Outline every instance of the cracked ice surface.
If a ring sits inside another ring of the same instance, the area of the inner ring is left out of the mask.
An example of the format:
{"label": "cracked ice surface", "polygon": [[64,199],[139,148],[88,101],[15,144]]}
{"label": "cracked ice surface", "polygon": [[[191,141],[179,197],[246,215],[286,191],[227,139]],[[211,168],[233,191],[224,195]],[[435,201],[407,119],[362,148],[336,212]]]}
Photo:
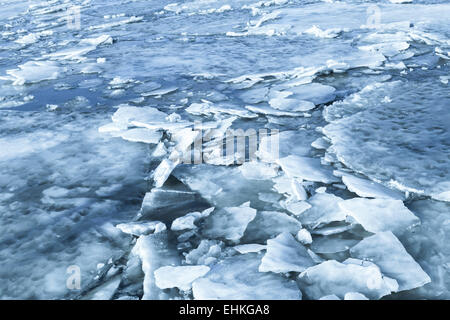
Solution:
{"label": "cracked ice surface", "polygon": [[[448,79],[450,55],[450,6],[446,0],[328,1],[189,0],[185,1],[19,0],[1,2],[0,22],[0,298],[62,299],[358,299],[432,298],[449,299],[450,140]],[[67,287],[68,271],[80,269],[80,290]],[[375,4],[381,13],[379,22],[368,9]],[[80,27],[76,26],[75,4],[81,7]]]}

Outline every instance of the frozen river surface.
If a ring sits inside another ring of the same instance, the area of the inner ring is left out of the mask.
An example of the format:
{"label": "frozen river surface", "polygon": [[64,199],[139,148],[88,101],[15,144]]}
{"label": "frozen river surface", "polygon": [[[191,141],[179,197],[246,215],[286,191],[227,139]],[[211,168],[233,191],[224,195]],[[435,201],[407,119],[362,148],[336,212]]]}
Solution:
{"label": "frozen river surface", "polygon": [[156,0],[28,0],[0,0],[0,299],[450,299],[450,66],[450,4],[443,0],[343,0],[196,0],[175,2]]}

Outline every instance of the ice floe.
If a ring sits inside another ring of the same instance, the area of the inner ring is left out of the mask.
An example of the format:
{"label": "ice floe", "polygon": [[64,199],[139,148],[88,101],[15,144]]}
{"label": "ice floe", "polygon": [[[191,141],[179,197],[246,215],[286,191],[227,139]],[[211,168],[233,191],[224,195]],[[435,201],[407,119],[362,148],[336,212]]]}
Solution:
{"label": "ice floe", "polygon": [[289,155],[289,156],[279,159],[275,162],[280,165],[282,169],[288,176],[310,181],[326,183],[331,183],[339,180],[333,175],[331,171],[326,169],[323,165],[321,165],[320,159],[306,157],[302,157],[293,155]]}
{"label": "ice floe", "polygon": [[401,200],[385,199],[376,199],[354,198],[339,202],[338,205],[341,210],[346,214],[352,217],[368,231],[375,233],[385,231],[391,231],[396,234],[401,234],[408,229],[419,224],[420,220],[410,210],[406,208]]}
{"label": "ice floe", "polygon": [[364,239],[355,246],[350,249],[351,256],[356,258],[370,261],[376,264],[384,275],[397,280],[399,286],[397,290],[408,290],[422,286],[431,281],[430,277],[426,274],[417,262],[410,256],[401,243],[391,231],[377,233],[370,237]]}
{"label": "ice floe", "polygon": [[250,201],[237,207],[228,207],[211,214],[205,222],[203,233],[206,236],[212,238],[221,238],[232,241],[237,241],[242,237],[248,225],[256,216],[257,210],[250,207]]}
{"label": "ice floe", "polygon": [[358,292],[371,299],[378,299],[389,294],[393,291],[397,291],[398,285],[395,280],[384,277],[377,266],[349,263],[343,263],[333,260],[329,260],[311,267],[307,269],[299,275],[299,285],[308,297],[312,299],[317,299],[329,295],[335,295],[340,298],[343,299],[348,292]]}
{"label": "ice floe", "polygon": [[294,281],[286,279],[279,275],[258,271],[258,267],[260,262],[260,257],[254,253],[249,253],[228,258],[211,267],[210,271],[205,277],[195,280],[192,286],[194,299],[203,300],[214,300],[218,299],[243,300],[282,299],[297,300],[302,298],[301,292]]}

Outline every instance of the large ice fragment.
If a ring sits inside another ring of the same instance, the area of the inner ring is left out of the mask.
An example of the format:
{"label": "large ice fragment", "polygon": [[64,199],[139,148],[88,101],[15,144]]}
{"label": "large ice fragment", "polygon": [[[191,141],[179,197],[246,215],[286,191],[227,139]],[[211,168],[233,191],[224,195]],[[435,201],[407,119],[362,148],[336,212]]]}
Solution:
{"label": "large ice fragment", "polygon": [[259,272],[272,272],[276,273],[295,272],[302,272],[307,268],[315,264],[304,246],[295,240],[295,238],[289,232],[284,232],[273,239],[267,240],[267,251],[263,258],[259,267]]}
{"label": "large ice fragment", "polygon": [[377,266],[373,265],[344,264],[334,260],[329,260],[317,265],[309,268],[299,275],[299,286],[308,297],[312,299],[318,299],[324,296],[331,295],[335,295],[342,299],[350,292],[358,292],[371,299],[378,299],[389,294],[397,289],[396,283],[390,279],[385,279]]}
{"label": "large ice fragment", "polygon": [[211,267],[210,272],[204,277],[197,280],[192,284],[194,299],[207,300],[219,299],[242,300],[284,299],[294,300],[301,299],[302,295],[294,281],[288,280],[279,275],[271,273],[264,273],[258,272],[258,266],[260,262],[260,256],[255,253],[248,253],[250,254],[239,255],[228,258]]}
{"label": "large ice fragment", "polygon": [[383,274],[398,281],[400,291],[404,290],[408,290],[422,286],[431,281],[430,277],[426,274],[418,263],[410,256],[401,243],[392,232],[387,231],[378,233],[361,241],[357,245],[350,249],[351,256],[360,259],[368,260],[376,264],[381,270]]}
{"label": "large ice fragment", "polygon": [[209,216],[205,223],[203,234],[208,237],[213,238],[222,238],[233,241],[239,240],[243,236],[248,224],[256,217],[256,209],[250,208],[250,202],[247,202],[238,207],[227,207]]}
{"label": "large ice fragment", "polygon": [[326,183],[330,183],[338,181],[336,177],[332,175],[332,172],[321,164],[320,159],[291,155],[280,159],[276,161],[281,167],[286,174],[291,177],[299,178],[310,181]]}
{"label": "large ice fragment", "polygon": [[343,221],[346,219],[346,214],[342,211],[338,205],[343,199],[332,194],[326,193],[317,193],[308,200],[308,202],[312,207],[299,216],[300,221],[304,224],[309,226],[314,229],[321,225],[324,225],[332,222]]}
{"label": "large ice fragment", "polygon": [[354,198],[337,203],[341,209],[341,210],[356,220],[367,231],[375,233],[385,231],[391,231],[396,234],[400,234],[409,228],[420,223],[420,220],[411,211],[406,208],[401,200],[385,199],[376,199]]}

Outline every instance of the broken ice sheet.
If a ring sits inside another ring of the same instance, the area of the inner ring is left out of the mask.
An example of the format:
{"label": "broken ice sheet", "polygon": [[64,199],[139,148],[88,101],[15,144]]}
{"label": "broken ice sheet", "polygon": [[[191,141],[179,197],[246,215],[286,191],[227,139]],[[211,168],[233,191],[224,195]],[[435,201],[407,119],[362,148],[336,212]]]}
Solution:
{"label": "broken ice sheet", "polygon": [[329,260],[320,264],[310,267],[300,274],[298,278],[299,286],[306,295],[311,299],[319,299],[324,296],[331,295],[335,295],[343,300],[346,293],[351,292],[358,292],[363,294],[371,299],[379,299],[384,296],[389,294],[393,291],[396,291],[398,287],[397,283],[393,280],[383,276],[378,267],[374,265],[360,265],[352,263],[348,264],[343,263],[333,260]]}
{"label": "broken ice sheet", "polygon": [[218,239],[224,239],[232,241],[238,241],[243,235],[249,223],[255,218],[257,210],[250,207],[250,201],[237,207],[228,207],[220,210],[212,214],[206,219],[205,224],[202,229],[202,233],[207,237]]}
{"label": "broken ice sheet", "polygon": [[383,274],[398,281],[399,286],[398,291],[411,289],[422,286],[431,281],[430,277],[426,274],[417,262],[410,256],[401,243],[392,232],[387,231],[378,233],[370,237],[364,239],[356,245],[350,250],[351,256],[360,259],[368,260],[376,264],[380,269]]}
{"label": "broken ice sheet", "polygon": [[325,167],[320,163],[320,159],[290,155],[286,157],[278,159],[276,162],[280,165],[282,169],[288,176],[298,178],[305,180],[317,182],[328,183],[336,182],[339,180],[333,176],[331,171]]}
{"label": "broken ice sheet", "polygon": [[322,225],[328,224],[332,222],[339,221],[345,221],[347,214],[337,205],[344,200],[343,199],[332,194],[326,193],[317,193],[308,200],[308,202],[312,207],[308,210],[303,213],[299,216],[299,220],[304,224],[314,229]]}
{"label": "broken ice sheet", "polygon": [[307,268],[315,264],[304,246],[295,240],[295,238],[289,232],[284,232],[273,239],[267,240],[267,251],[261,261],[261,265],[259,267],[259,272],[272,272],[276,273],[295,272],[302,272]]}
{"label": "broken ice sheet", "polygon": [[349,175],[344,174],[342,177],[343,182],[347,187],[350,191],[355,193],[361,197],[376,198],[384,198],[393,199],[404,200],[404,196],[399,192],[395,190],[392,190],[382,185],[372,181],[364,179]]}
{"label": "broken ice sheet", "polygon": [[288,232],[295,235],[302,227],[301,223],[296,219],[282,212],[272,211],[258,211],[256,216],[248,225],[243,238],[243,241],[248,242],[252,242],[265,243],[266,240],[276,236],[283,232]]}
{"label": "broken ice sheet", "polygon": [[258,271],[258,267],[260,263],[261,256],[255,253],[250,253],[231,257],[221,261],[213,266],[208,274],[204,277],[196,280],[193,284],[193,295],[195,299],[202,300],[224,299],[235,300],[258,300],[271,299],[275,300],[279,299],[294,300],[298,300],[302,298],[301,292],[294,281],[286,279],[279,275]]}
{"label": "broken ice sheet", "polygon": [[354,198],[339,202],[338,205],[342,212],[352,217],[368,231],[374,233],[385,231],[391,231],[398,235],[406,231],[407,229],[419,224],[420,220],[410,210],[406,208],[401,200],[385,199],[376,199]]}

